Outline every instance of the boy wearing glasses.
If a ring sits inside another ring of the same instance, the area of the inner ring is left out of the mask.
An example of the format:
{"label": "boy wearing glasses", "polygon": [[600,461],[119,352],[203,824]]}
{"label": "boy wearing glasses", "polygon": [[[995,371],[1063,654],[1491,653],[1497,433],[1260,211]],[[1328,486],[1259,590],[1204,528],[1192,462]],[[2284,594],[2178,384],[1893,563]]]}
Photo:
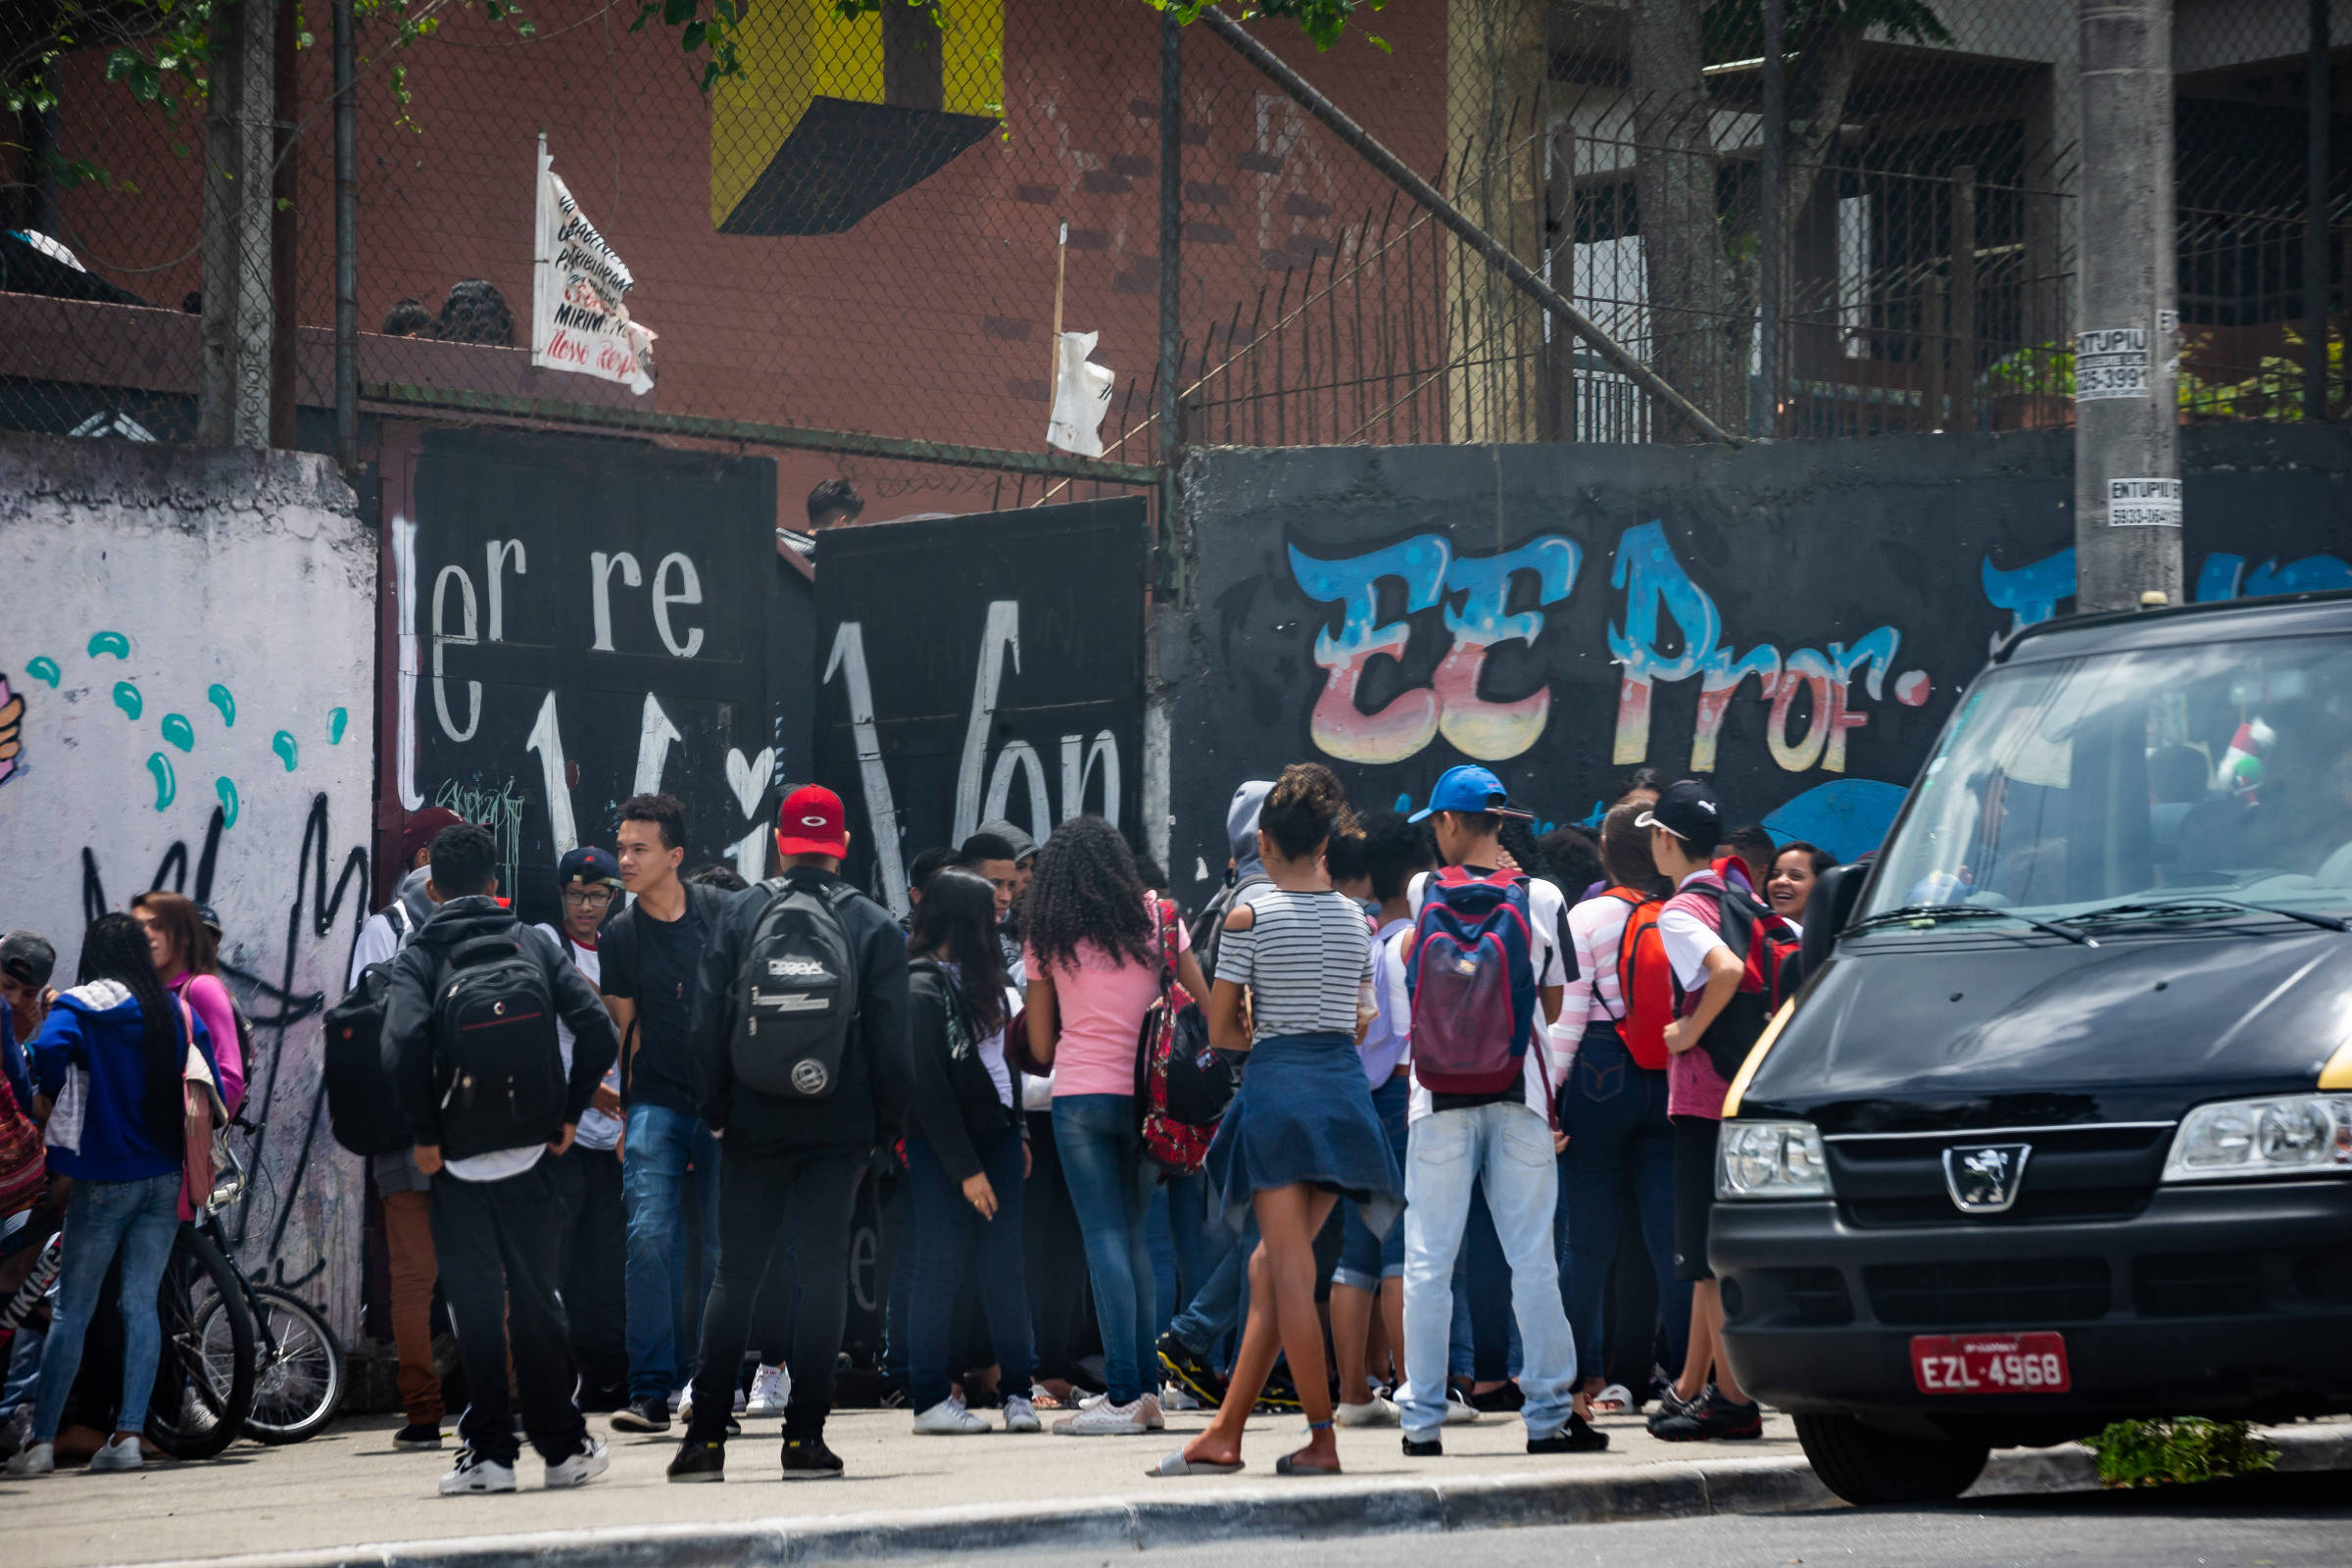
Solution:
{"label": "boy wearing glasses", "polygon": [[[626,1363],[623,1310],[624,1296],[625,1217],[622,1195],[619,1068],[617,1059],[595,1092],[591,1107],[581,1115],[571,1149],[555,1161],[558,1186],[570,1217],[559,1247],[557,1274],[568,1313],[573,1351],[582,1379],[581,1403],[588,1410],[611,1410],[626,1401]],[[619,862],[611,851],[586,845],[566,853],[559,862],[558,883],[562,908],[562,926],[540,925],[592,985],[601,988],[600,929],[616,905],[621,885]],[[558,1033],[567,1071],[573,1043],[571,1031],[559,1019]]]}

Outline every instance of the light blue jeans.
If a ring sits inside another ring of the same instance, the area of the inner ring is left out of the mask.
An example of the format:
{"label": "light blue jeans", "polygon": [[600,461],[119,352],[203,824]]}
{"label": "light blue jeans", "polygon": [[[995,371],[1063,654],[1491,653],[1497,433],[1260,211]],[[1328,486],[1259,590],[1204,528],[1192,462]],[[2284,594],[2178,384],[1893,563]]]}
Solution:
{"label": "light blue jeans", "polygon": [[175,1171],[129,1182],[74,1181],[66,1210],[63,1260],[53,1321],[42,1355],[31,1437],[35,1443],[53,1442],[80,1362],[84,1337],[97,1308],[104,1280],[118,1253],[122,1256],[120,1305],[123,1328],[123,1363],[115,1430],[142,1430],[161,1354],[158,1289],[176,1235],[182,1172]]}
{"label": "light blue jeans", "polygon": [[1152,1188],[1145,1180],[1143,1151],[1132,1095],[1062,1095],[1053,1100],[1053,1126],[1057,1152],[1080,1226],[1096,1305],[1110,1400],[1122,1405],[1160,1388],[1153,1329],[1155,1288],[1146,1223]]}
{"label": "light blue jeans", "polygon": [[1560,1298],[1552,1229],[1558,1174],[1546,1118],[1516,1102],[1434,1113],[1411,1124],[1406,1166],[1404,1318],[1406,1385],[1399,1402],[1405,1434],[1418,1442],[1436,1438],[1445,1419],[1455,1260],[1465,1232],[1474,1182],[1483,1186],[1511,1275],[1512,1300],[1524,1351],[1519,1383],[1525,1400],[1522,1415],[1531,1439],[1551,1436],[1564,1426],[1570,1413],[1576,1351]]}
{"label": "light blue jeans", "polygon": [[[701,1313],[718,1264],[718,1143],[696,1115],[641,1102],[628,1108],[623,1149],[623,1194],[627,1238],[624,1270],[624,1334],[631,1399],[672,1399],[694,1370],[686,1362],[699,1343]],[[698,1193],[702,1239],[699,1277],[686,1280],[685,1200],[690,1180]]]}

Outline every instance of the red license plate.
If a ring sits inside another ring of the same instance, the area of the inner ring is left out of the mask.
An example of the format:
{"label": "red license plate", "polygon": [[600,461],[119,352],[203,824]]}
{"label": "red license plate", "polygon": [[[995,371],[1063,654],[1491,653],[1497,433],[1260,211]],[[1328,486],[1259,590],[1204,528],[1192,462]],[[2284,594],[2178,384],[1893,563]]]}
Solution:
{"label": "red license plate", "polygon": [[1926,1395],[2057,1394],[2071,1389],[2071,1377],[2063,1336],[2053,1332],[1956,1336],[1914,1336],[1910,1345],[1917,1388]]}

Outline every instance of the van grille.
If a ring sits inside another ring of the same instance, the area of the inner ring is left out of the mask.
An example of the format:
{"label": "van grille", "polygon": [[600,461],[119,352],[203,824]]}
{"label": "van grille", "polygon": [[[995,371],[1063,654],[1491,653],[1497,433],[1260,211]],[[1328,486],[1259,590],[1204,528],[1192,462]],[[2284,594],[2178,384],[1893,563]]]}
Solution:
{"label": "van grille", "polygon": [[2238,1315],[2259,1311],[2263,1301],[2261,1258],[2254,1253],[2198,1253],[2152,1254],[2136,1259],[2132,1273],[2133,1299],[2140,1316],[2177,1317]]}
{"label": "van grille", "polygon": [[1863,1274],[1874,1312],[1881,1322],[1895,1326],[2034,1326],[2096,1320],[2109,1310],[2112,1293],[2109,1264],[2097,1257],[2058,1257],[1871,1266]]}

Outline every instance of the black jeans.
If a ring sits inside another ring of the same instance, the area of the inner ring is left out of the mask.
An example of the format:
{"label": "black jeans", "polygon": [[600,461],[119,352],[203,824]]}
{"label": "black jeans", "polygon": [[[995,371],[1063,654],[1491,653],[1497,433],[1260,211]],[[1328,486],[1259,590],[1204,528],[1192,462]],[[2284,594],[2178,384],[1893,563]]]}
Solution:
{"label": "black jeans", "polygon": [[[836,1362],[846,1321],[849,1243],[857,1187],[866,1162],[862,1154],[835,1149],[805,1151],[744,1149],[722,1142],[718,1207],[719,1264],[704,1313],[698,1367],[738,1368],[750,1338],[755,1304],[765,1287],[794,1303],[789,1365],[793,1387],[783,1428],[788,1437],[819,1436],[832,1406]],[[724,1442],[731,1401],[724,1397],[696,1399],[689,1441]],[[770,1264],[789,1249],[793,1278],[780,1269],[769,1279]]]}
{"label": "black jeans", "polygon": [[1091,1287],[1081,1232],[1060,1166],[1050,1112],[1028,1112],[1033,1168],[1025,1185],[1023,1210],[1024,1252],[1033,1322],[1034,1376],[1039,1379],[1069,1377],[1077,1362],[1094,1348]]}
{"label": "black jeans", "polygon": [[568,1216],[559,1239],[558,1268],[574,1354],[588,1389],[608,1395],[616,1390],[626,1397],[625,1289],[626,1215],[619,1155],[609,1150],[592,1150],[576,1143],[565,1154],[552,1159],[557,1187]]}
{"label": "black jeans", "polygon": [[459,1421],[460,1440],[476,1457],[512,1466],[518,1454],[508,1399],[509,1327],[513,1330],[512,1362],[520,1393],[524,1429],[533,1447],[551,1464],[570,1457],[584,1447],[585,1422],[573,1399],[575,1369],[564,1307],[558,1287],[558,1250],[566,1215],[553,1157],[543,1156],[529,1170],[498,1182],[466,1182],[442,1171],[431,1179],[432,1227],[441,1286],[456,1334],[470,1400]]}

